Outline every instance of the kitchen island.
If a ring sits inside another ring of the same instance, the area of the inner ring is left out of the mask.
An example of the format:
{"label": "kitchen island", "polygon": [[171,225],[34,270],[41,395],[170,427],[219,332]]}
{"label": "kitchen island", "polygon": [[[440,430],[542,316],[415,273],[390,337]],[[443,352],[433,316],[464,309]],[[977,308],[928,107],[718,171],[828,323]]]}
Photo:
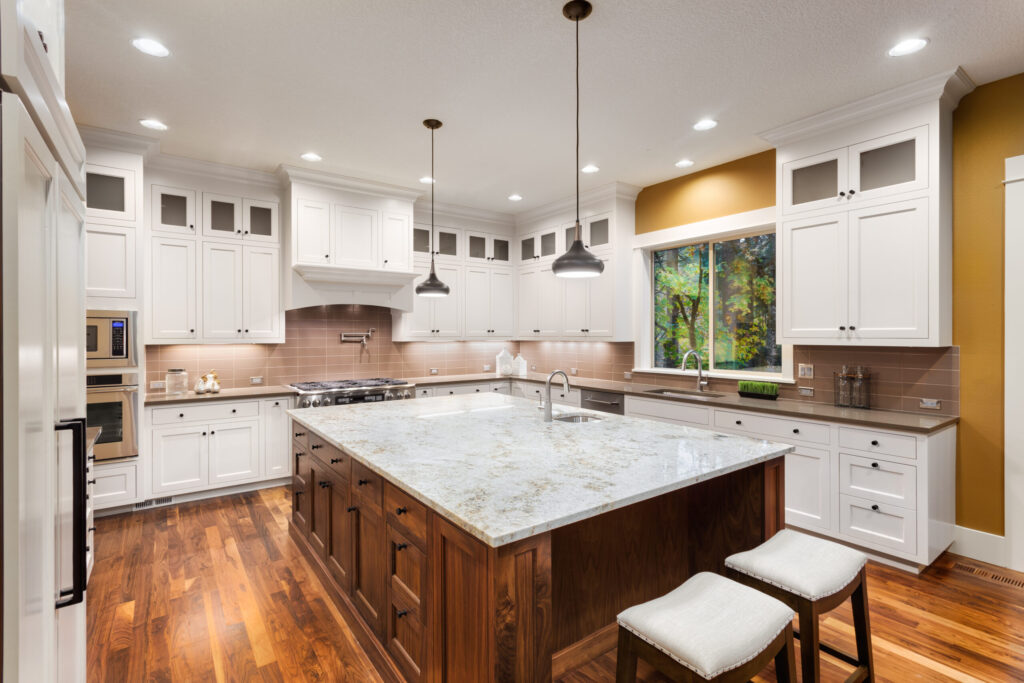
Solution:
{"label": "kitchen island", "polygon": [[725,556],[757,545],[783,525],[783,458],[791,446],[634,418],[586,412],[601,420],[579,423],[558,421],[557,417],[582,412],[555,407],[555,422],[545,423],[534,401],[491,394],[292,410],[294,469],[292,535],[305,551],[384,679],[442,681],[544,681],[614,646],[614,616],[624,608],[665,593],[699,570],[720,570]]}

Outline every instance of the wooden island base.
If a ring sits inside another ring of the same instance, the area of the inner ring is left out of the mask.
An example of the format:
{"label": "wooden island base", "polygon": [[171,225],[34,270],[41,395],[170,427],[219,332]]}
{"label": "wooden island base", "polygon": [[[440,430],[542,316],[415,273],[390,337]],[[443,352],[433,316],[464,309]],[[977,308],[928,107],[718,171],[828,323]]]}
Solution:
{"label": "wooden island base", "polygon": [[615,647],[615,616],[626,607],[663,595],[699,571],[721,572],[726,556],[756,546],[784,526],[783,458],[781,457],[494,549],[468,534],[313,435],[307,441],[294,441],[296,458],[291,535],[301,547],[383,679],[459,683],[483,681],[545,682]]}

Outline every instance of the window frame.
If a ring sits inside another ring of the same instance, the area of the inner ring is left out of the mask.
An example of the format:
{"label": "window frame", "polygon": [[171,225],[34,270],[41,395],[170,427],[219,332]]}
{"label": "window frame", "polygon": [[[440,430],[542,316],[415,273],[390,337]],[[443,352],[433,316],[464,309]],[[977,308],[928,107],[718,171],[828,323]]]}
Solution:
{"label": "window frame", "polygon": [[[703,243],[709,243],[709,280],[708,284],[709,320],[708,339],[710,368],[704,368],[705,376],[735,380],[746,379],[791,384],[796,384],[793,374],[793,345],[782,344],[782,373],[774,373],[721,369],[714,369],[714,243],[772,233],[778,238],[775,207],[768,208],[639,235],[634,240],[634,300],[638,303],[634,324],[634,373],[682,376],[697,376],[695,365],[692,360],[688,369],[654,367],[654,279],[653,254],[657,251]],[[778,268],[776,274],[776,300],[780,302]],[[776,308],[776,325],[778,325],[780,312]],[[780,255],[776,249],[776,264]]]}

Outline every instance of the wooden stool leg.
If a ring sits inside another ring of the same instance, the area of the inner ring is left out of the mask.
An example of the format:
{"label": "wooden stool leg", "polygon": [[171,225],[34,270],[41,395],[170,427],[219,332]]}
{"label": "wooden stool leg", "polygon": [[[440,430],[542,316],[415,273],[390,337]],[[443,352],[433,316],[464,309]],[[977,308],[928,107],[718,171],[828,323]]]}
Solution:
{"label": "wooden stool leg", "polygon": [[867,673],[866,681],[870,682],[874,680],[873,657],[871,643],[866,571],[866,567],[860,571],[860,583],[851,596],[858,659],[860,667],[866,667]]}
{"label": "wooden stool leg", "polygon": [[801,654],[802,683],[818,683],[820,679],[819,646],[819,628],[818,617],[812,602],[801,599],[798,611],[799,617],[799,627]]}
{"label": "wooden stool leg", "polygon": [[632,646],[634,636],[624,628],[620,626],[618,632],[617,662],[616,669],[616,683],[635,683],[636,679],[638,662],[637,661],[637,654],[635,650]]}
{"label": "wooden stool leg", "polygon": [[786,636],[784,645],[774,657],[776,679],[778,683],[796,683],[796,670],[794,641],[792,624],[786,625]]}

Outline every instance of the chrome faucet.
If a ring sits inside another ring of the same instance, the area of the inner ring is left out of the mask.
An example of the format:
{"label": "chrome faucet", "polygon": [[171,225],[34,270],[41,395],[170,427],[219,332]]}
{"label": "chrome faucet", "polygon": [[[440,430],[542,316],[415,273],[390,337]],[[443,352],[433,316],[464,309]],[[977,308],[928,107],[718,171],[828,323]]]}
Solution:
{"label": "chrome faucet", "polygon": [[561,375],[563,379],[563,389],[568,394],[570,390],[569,380],[567,374],[561,370],[556,370],[551,372],[546,381],[545,388],[544,422],[553,422],[552,412],[551,389],[552,379],[557,375]]}
{"label": "chrome faucet", "polygon": [[691,348],[684,355],[682,359],[680,369],[685,371],[687,361],[691,354],[696,357],[697,367],[697,390],[702,392],[708,384],[707,380],[703,378],[702,360],[699,354],[696,350]]}

